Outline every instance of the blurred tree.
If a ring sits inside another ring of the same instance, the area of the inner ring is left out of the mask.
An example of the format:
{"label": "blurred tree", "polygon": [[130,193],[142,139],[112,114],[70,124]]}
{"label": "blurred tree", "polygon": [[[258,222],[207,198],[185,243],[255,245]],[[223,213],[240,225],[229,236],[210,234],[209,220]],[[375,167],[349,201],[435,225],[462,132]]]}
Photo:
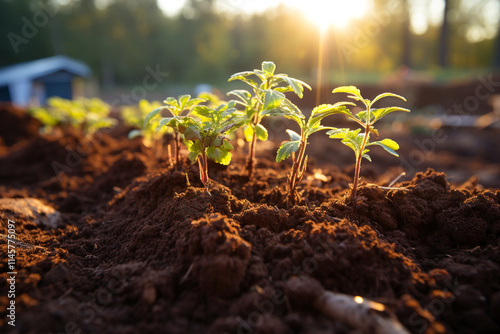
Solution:
{"label": "blurred tree", "polygon": [[410,29],[410,10],[408,0],[401,0],[402,2],[403,19],[402,36],[403,36],[402,41],[402,55],[401,64],[411,68],[412,65],[411,61],[412,47],[412,35]]}
{"label": "blurred tree", "polygon": [[448,19],[450,8],[450,0],[444,0],[443,21],[442,20],[441,31],[439,41],[439,65],[443,68],[448,67],[448,59],[449,37],[449,23]]}

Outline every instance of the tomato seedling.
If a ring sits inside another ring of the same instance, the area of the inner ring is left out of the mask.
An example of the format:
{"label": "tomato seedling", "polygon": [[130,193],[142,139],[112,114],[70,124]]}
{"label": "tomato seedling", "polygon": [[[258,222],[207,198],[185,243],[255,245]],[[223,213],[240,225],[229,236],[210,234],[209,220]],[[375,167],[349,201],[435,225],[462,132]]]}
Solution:
{"label": "tomato seedling", "polygon": [[[164,127],[170,127],[174,129],[175,133],[181,134],[189,152],[188,158],[193,162],[198,161],[200,172],[200,179],[207,190],[209,181],[208,172],[208,159],[211,159],[218,163],[225,165],[229,164],[231,160],[233,147],[229,142],[226,134],[241,126],[242,122],[242,116],[235,107],[237,101],[230,101],[227,103],[222,103],[216,107],[197,105],[205,100],[201,99],[190,99],[190,95],[180,96],[178,101],[171,98],[165,100],[170,106],[174,105],[177,111],[188,108],[190,110],[188,114],[183,116],[179,114],[161,119],[159,122],[158,130]],[[150,113],[146,119],[146,125],[150,119],[158,114],[160,110],[156,109]]]}
{"label": "tomato seedling", "polygon": [[[145,129],[155,124],[151,121],[163,110],[168,110],[172,116],[158,120],[158,126],[155,126],[155,131],[167,131],[161,129],[167,124],[165,120],[174,118],[178,122],[189,116],[195,107],[200,103],[205,102],[205,99],[197,98],[192,99],[190,95],[183,95],[176,99],[172,97],[168,97],[164,102],[166,106],[159,107],[148,113],[144,120],[143,129]],[[183,132],[178,131],[174,131],[175,155],[175,165],[177,169],[179,166],[179,155],[180,139],[178,134]]]}
{"label": "tomato seedling", "polygon": [[[376,145],[380,146],[389,153],[397,157],[399,156],[395,151],[399,149],[399,145],[393,140],[388,138],[378,141],[370,142],[370,133],[378,137],[378,130],[374,128],[374,124],[388,114],[397,111],[401,111],[410,112],[410,110],[405,108],[395,106],[386,108],[372,109],[373,104],[383,98],[388,97],[395,97],[407,101],[404,97],[391,93],[383,93],[377,96],[372,100],[364,99],[361,94],[359,89],[354,86],[344,86],[333,89],[333,93],[347,93],[349,98],[361,102],[365,109],[354,115],[350,109],[343,112],[349,119],[354,121],[359,124],[362,128],[353,130],[346,128],[334,128],[327,132],[330,138],[341,139],[342,143],[349,147],[354,151],[356,161],[354,179],[351,193],[348,201],[351,201],[355,198],[359,181],[359,177],[362,157],[371,162],[370,156],[368,155],[369,151],[366,147]],[[363,128],[364,132],[360,132]]]}
{"label": "tomato seedling", "polygon": [[276,161],[279,162],[286,159],[291,155],[293,160],[292,169],[288,177],[288,189],[287,204],[294,205],[298,202],[299,198],[296,188],[302,178],[307,165],[307,155],[305,154],[308,137],[316,132],[323,130],[328,130],[334,128],[322,126],[321,122],[325,117],[335,114],[343,114],[349,111],[344,105],[355,105],[351,102],[340,102],[333,105],[329,104],[325,104],[315,107],[312,111],[310,117],[306,120],[300,109],[290,102],[286,101],[283,107],[277,110],[265,111],[264,114],[279,115],[286,117],[295,121],[300,126],[300,135],[294,131],[289,129],[286,130],[289,135],[290,140],[283,143],[277,151]]}
{"label": "tomato seedling", "polygon": [[268,61],[264,61],[261,66],[261,70],[247,71],[233,74],[228,81],[240,80],[252,87],[253,95],[246,90],[234,90],[228,93],[228,95],[234,95],[240,99],[239,103],[245,107],[245,112],[246,122],[244,132],[246,140],[250,143],[249,151],[249,155],[246,167],[249,179],[252,177],[255,163],[255,152],[257,139],[264,141],[268,139],[268,131],[261,123],[262,118],[267,115],[266,111],[274,110],[281,107],[284,101],[286,101],[285,92],[292,91],[302,99],[304,87],[311,89],[305,82],[289,77],[285,74],[275,74],[276,65],[272,62]]}
{"label": "tomato seedling", "polygon": [[88,137],[92,136],[96,131],[102,128],[107,128],[112,126],[116,123],[115,119],[108,117],[111,109],[108,104],[97,98],[88,99],[86,98],[79,98],[75,100],[69,100],[57,97],[49,98],[47,108],[35,108],[30,111],[31,115],[40,121],[44,125],[42,132],[47,133],[52,132],[55,126],[70,127],[82,130]]}
{"label": "tomato seedling", "polygon": [[144,120],[151,110],[156,109],[161,107],[161,103],[157,101],[150,102],[144,99],[139,101],[138,106],[124,106],[121,110],[121,116],[124,121],[124,124],[135,128],[128,133],[128,138],[131,139],[139,137],[142,137],[142,142],[145,146],[153,149],[156,157],[161,156],[163,148],[162,146],[163,136],[170,128],[163,128],[157,132],[156,129],[159,124],[159,118],[154,118],[144,127]]}

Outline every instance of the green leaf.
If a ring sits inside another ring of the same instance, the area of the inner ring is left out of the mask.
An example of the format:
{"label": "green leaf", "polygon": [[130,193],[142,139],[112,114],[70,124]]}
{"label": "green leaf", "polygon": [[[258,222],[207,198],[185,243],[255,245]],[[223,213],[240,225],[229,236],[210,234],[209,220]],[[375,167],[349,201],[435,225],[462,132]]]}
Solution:
{"label": "green leaf", "polygon": [[334,128],[326,133],[330,138],[337,139],[344,139],[350,130],[349,128]]}
{"label": "green leaf", "polygon": [[161,119],[158,125],[159,128],[161,128],[166,125],[170,125],[169,124],[173,119],[174,121],[174,117],[167,117],[162,119]]}
{"label": "green leaf", "polygon": [[222,118],[220,119],[222,119],[232,114],[238,110],[235,108],[229,108],[225,110],[224,109],[224,113],[223,111],[220,117]]}
{"label": "green leaf", "polygon": [[294,152],[295,152],[299,149],[300,145],[300,141],[290,141],[283,143],[280,147],[277,152],[276,162],[279,162],[286,159]]}
{"label": "green leaf", "polygon": [[393,112],[395,111],[399,111],[410,112],[410,110],[405,108],[399,107],[390,107],[386,108],[374,109],[371,111],[375,121],[376,121],[382,118],[388,114]]}
{"label": "green leaf", "polygon": [[227,93],[228,97],[230,95],[234,95],[238,97],[244,103],[241,103],[245,106],[249,106],[251,102],[251,95],[248,91],[244,90],[234,90]]}
{"label": "green leaf", "polygon": [[207,102],[207,99],[201,98],[195,98],[187,101],[184,106],[185,110],[187,108],[191,108],[199,104],[200,103]]}
{"label": "green leaf", "polygon": [[142,136],[142,130],[136,129],[132,130],[128,133],[128,139],[132,139]]}
{"label": "green leaf", "polygon": [[287,132],[289,136],[291,141],[299,141],[301,140],[301,136],[294,131],[289,129],[287,129],[286,132]]}
{"label": "green leaf", "polygon": [[197,106],[193,109],[193,113],[199,116],[200,116],[211,119],[211,114],[213,113],[213,109],[207,106],[201,105],[203,106]]}
{"label": "green leaf", "polygon": [[357,87],[353,86],[340,86],[342,87],[338,87],[333,90],[332,93],[346,93],[354,95],[357,99],[361,100],[362,98],[360,91]]}
{"label": "green leaf", "polygon": [[251,142],[253,138],[254,129],[250,126],[246,126],[248,127],[245,127],[244,132],[245,139],[247,142]]}
{"label": "green leaf", "polygon": [[362,157],[363,158],[367,159],[369,162],[373,162],[372,161],[371,157],[367,154],[363,154]]}
{"label": "green leaf", "polygon": [[299,98],[303,98],[303,94],[304,86],[311,90],[311,87],[306,83],[300,80],[288,77],[289,76],[282,75],[284,76],[278,76],[280,77],[292,88],[294,92]]}
{"label": "green leaf", "polygon": [[399,149],[399,145],[394,141],[390,139],[386,138],[388,139],[384,139],[381,141],[372,142],[366,145],[367,146],[376,145],[380,146],[385,150],[391,154],[397,157],[399,157],[399,156],[395,151]]}
{"label": "green leaf", "polygon": [[222,146],[224,150],[230,151],[234,150],[234,148],[230,142],[226,140],[224,141]]}
{"label": "green leaf", "polygon": [[207,156],[211,159],[218,163],[223,165],[227,165],[230,163],[232,155],[229,151],[220,148],[214,147],[209,147],[207,150]]}
{"label": "green leaf", "polygon": [[190,141],[185,141],[187,147],[190,152],[188,156],[189,159],[194,162],[195,161],[196,161],[202,150],[202,146],[200,141],[194,141],[196,142]]}
{"label": "green leaf", "polygon": [[264,101],[263,110],[267,110],[274,109],[280,106],[285,98],[285,96],[283,93],[272,90],[266,90],[264,98]]}
{"label": "green leaf", "polygon": [[364,134],[360,134],[361,129],[351,130],[347,128],[340,128],[338,129],[334,129],[327,132],[330,138],[337,139],[341,139],[343,144],[351,148],[357,154],[362,144]]}
{"label": "green leaf", "polygon": [[190,141],[201,140],[202,138],[198,129],[193,126],[188,126],[183,132],[185,139]]}
{"label": "green leaf", "polygon": [[179,108],[181,112],[185,107],[186,103],[188,102],[191,97],[189,94],[187,94],[179,97]]}
{"label": "green leaf", "polygon": [[266,128],[260,124],[258,124],[254,127],[254,131],[256,132],[258,140],[264,141],[268,139],[268,132]]}
{"label": "green leaf", "polygon": [[361,111],[356,114],[355,117],[359,120],[364,123],[366,123],[367,111],[365,110],[366,111]]}
{"label": "green leaf", "polygon": [[308,122],[310,127],[313,127],[315,124],[320,122],[324,118],[330,115],[337,114],[343,114],[349,117],[353,117],[351,111],[344,106],[347,105],[356,105],[351,102],[342,102],[334,105],[328,104],[323,104],[316,107],[312,110],[311,116]]}
{"label": "green leaf", "polygon": [[147,126],[151,119],[153,118],[161,112],[161,110],[165,109],[165,107],[161,107],[156,109],[147,114],[143,123],[143,128]]}
{"label": "green leaf", "polygon": [[188,158],[193,162],[195,162],[199,154],[196,152],[191,152],[188,154]]}
{"label": "green leaf", "polygon": [[242,81],[255,88],[259,88],[259,84],[253,80],[249,78],[248,78],[244,75],[251,75],[256,73],[250,72],[242,72],[232,75],[228,81],[230,82],[235,80],[239,80]]}
{"label": "green leaf", "polygon": [[390,93],[384,93],[380,94],[376,97],[375,97],[371,103],[373,104],[377,101],[383,98],[388,97],[394,97],[404,100],[402,101],[407,101],[404,97],[396,94]]}
{"label": "green leaf", "polygon": [[273,76],[276,68],[276,66],[273,62],[269,61],[266,61],[262,62],[262,71],[266,73],[270,76]]}

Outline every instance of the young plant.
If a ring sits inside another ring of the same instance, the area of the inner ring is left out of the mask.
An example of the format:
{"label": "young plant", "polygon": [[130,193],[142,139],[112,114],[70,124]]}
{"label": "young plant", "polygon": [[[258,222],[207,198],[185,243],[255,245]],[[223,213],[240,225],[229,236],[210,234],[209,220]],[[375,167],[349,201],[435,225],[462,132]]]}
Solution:
{"label": "young plant", "polygon": [[[162,130],[168,119],[176,119],[176,124],[184,120],[184,118],[188,118],[193,109],[200,103],[205,102],[204,99],[197,98],[191,99],[191,95],[183,95],[176,99],[172,97],[168,97],[164,102],[166,106],[159,107],[150,112],[145,118],[143,126],[143,129],[147,128],[154,117],[158,115],[163,110],[168,110],[173,117],[168,117],[158,121],[158,125],[154,128],[161,132],[166,130]],[[179,133],[183,133],[183,131],[174,131],[175,155],[175,165],[177,169],[179,166],[179,152],[180,142]]]}
{"label": "young plant", "polygon": [[67,127],[71,127],[82,130],[88,137],[92,136],[95,132],[101,128],[105,128],[113,126],[117,120],[108,117],[111,108],[108,104],[97,98],[88,99],[86,98],[81,98],[74,100],[69,100],[57,97],[49,98],[47,108],[35,108],[30,111],[31,115],[41,121],[44,126],[42,132],[47,133],[52,132],[56,126]]}
{"label": "young plant", "polygon": [[333,105],[329,104],[324,104],[316,107],[312,110],[311,115],[306,121],[304,116],[300,110],[288,100],[283,107],[275,110],[264,112],[264,114],[281,115],[293,120],[300,126],[300,135],[294,131],[289,129],[286,130],[290,137],[290,140],[283,143],[278,150],[276,158],[277,162],[287,159],[291,154],[293,160],[292,169],[288,177],[288,191],[287,202],[289,206],[294,205],[298,202],[300,198],[296,190],[298,184],[302,178],[307,165],[307,156],[305,153],[309,136],[318,131],[333,129],[330,127],[321,126],[321,121],[327,116],[335,114],[344,114],[349,111],[344,105],[355,105],[351,102],[341,102]]}
{"label": "young plant", "polygon": [[[411,112],[408,109],[396,106],[376,109],[372,109],[373,104],[383,98],[388,97],[395,97],[406,101],[405,97],[391,93],[383,93],[377,96],[372,100],[364,99],[361,95],[360,90],[353,86],[344,86],[333,89],[333,93],[348,93],[348,97],[356,101],[360,101],[364,106],[364,110],[354,114],[349,110],[343,112],[349,119],[354,121],[360,125],[362,129],[351,130],[348,128],[334,128],[327,132],[330,138],[341,139],[342,143],[349,147],[354,151],[356,160],[354,180],[352,190],[349,199],[351,201],[355,198],[359,181],[359,177],[362,157],[371,162],[367,147],[375,145],[380,146],[389,153],[397,157],[399,156],[395,151],[399,149],[399,145],[393,140],[388,138],[378,141],[370,142],[370,133],[378,137],[378,130],[374,128],[374,124],[388,114],[397,111]],[[360,133],[363,128],[364,132]]]}
{"label": "young plant", "polygon": [[183,140],[190,152],[188,158],[193,162],[198,161],[200,173],[200,179],[206,189],[209,183],[208,170],[208,159],[211,159],[218,163],[225,165],[229,164],[231,160],[233,147],[229,142],[226,133],[233,131],[241,125],[241,115],[239,115],[235,107],[236,101],[231,101],[226,104],[224,103],[214,108],[207,106],[195,106],[191,114],[183,117],[178,116],[163,118],[159,124],[159,128],[166,126],[173,128],[175,132],[183,135]]}
{"label": "young plant", "polygon": [[275,74],[276,65],[272,62],[268,61],[263,61],[260,70],[240,72],[232,75],[228,81],[240,80],[252,87],[253,94],[245,90],[234,90],[228,93],[236,96],[240,99],[239,103],[245,107],[246,125],[244,132],[246,140],[250,143],[249,150],[249,155],[246,167],[249,179],[252,177],[255,163],[255,152],[257,139],[264,141],[268,139],[268,131],[261,123],[262,118],[268,114],[264,112],[277,109],[287,100],[284,93],[292,91],[302,99],[304,87],[311,89],[309,85],[297,79],[291,78],[284,74]]}
{"label": "young plant", "polygon": [[124,106],[121,110],[121,116],[127,126],[135,127],[136,129],[131,130],[128,135],[128,139],[132,139],[138,137],[142,137],[142,141],[145,146],[153,148],[156,157],[159,157],[162,153],[163,148],[162,145],[163,136],[170,128],[163,128],[157,132],[156,129],[159,124],[159,118],[152,119],[147,125],[143,127],[145,118],[151,110],[156,109],[161,107],[161,103],[157,101],[150,102],[144,99],[139,101],[138,106]]}

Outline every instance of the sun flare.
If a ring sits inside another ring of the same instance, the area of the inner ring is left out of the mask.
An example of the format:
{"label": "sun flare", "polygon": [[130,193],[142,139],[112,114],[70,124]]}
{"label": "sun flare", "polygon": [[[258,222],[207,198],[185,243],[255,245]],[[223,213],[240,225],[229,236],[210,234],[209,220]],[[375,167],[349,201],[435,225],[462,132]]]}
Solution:
{"label": "sun flare", "polygon": [[332,0],[328,1],[324,0],[290,0],[285,2],[286,5],[296,8],[303,14],[306,19],[318,27],[322,31],[326,30],[329,26],[339,29],[345,29],[350,25],[352,21],[361,18],[368,12],[369,0],[352,0],[348,1],[344,0]]}

